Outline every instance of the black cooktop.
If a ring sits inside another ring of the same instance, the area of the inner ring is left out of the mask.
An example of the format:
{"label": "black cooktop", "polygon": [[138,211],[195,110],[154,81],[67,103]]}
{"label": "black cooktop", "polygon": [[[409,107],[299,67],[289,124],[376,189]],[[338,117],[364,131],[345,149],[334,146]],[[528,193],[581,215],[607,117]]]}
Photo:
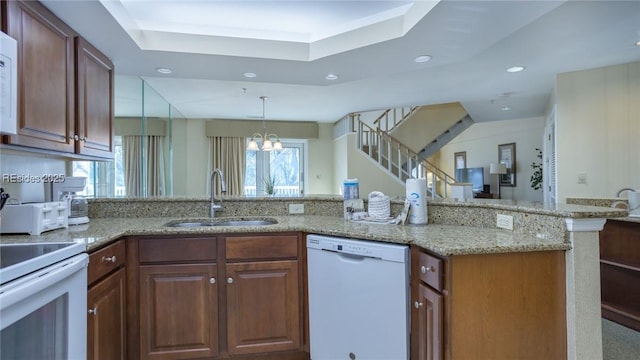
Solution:
{"label": "black cooktop", "polygon": [[13,244],[0,244],[0,285],[5,283],[63,260],[85,251],[86,247],[83,243],[69,242],[53,242],[51,243],[35,243]]}

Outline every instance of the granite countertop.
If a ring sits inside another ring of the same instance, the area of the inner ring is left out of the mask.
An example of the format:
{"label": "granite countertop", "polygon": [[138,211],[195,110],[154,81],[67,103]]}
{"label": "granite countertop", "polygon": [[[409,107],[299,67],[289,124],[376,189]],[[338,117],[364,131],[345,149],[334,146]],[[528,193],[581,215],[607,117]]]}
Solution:
{"label": "granite countertop", "polygon": [[168,222],[176,219],[167,217],[143,218],[101,218],[91,219],[90,223],[44,233],[39,236],[15,235],[2,235],[0,242],[9,243],[74,241],[86,243],[88,251],[98,248],[120,237],[130,235],[176,235],[263,232],[280,232],[299,231],[327,235],[405,244],[414,244],[443,256],[474,254],[560,250],[570,249],[570,244],[562,237],[550,239],[501,229],[464,226],[430,224],[426,225],[391,225],[349,222],[339,217],[312,215],[296,215],[294,216],[263,216],[259,218],[274,218],[279,222],[273,225],[259,226],[225,226],[180,228],[163,226]]}

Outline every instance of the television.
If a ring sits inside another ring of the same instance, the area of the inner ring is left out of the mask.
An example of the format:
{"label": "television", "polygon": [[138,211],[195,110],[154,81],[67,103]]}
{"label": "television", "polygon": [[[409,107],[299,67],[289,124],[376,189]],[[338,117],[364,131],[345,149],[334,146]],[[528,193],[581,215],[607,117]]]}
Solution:
{"label": "television", "polygon": [[456,182],[467,183],[472,183],[472,192],[483,192],[484,182],[484,167],[477,167],[475,168],[464,168],[455,170],[455,178]]}

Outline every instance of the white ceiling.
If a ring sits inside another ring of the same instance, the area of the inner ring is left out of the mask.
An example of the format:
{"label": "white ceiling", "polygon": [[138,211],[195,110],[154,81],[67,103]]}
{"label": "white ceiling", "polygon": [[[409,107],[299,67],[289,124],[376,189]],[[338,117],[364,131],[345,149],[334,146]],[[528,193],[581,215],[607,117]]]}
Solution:
{"label": "white ceiling", "polygon": [[[78,1],[40,0],[52,11],[113,60],[116,68],[116,116],[134,115],[140,106],[132,107],[131,76],[141,77],[187,118],[246,119],[262,115],[262,104],[258,96],[267,95],[266,119],[333,122],[350,112],[460,101],[475,121],[489,121],[543,116],[558,73],[580,70],[640,60],[640,46],[635,45],[640,39],[640,1],[429,1],[328,1],[308,0],[286,1],[208,1],[92,0]],[[416,63],[412,59],[425,53],[433,57],[428,63]],[[527,68],[521,73],[507,73],[506,69],[516,64]],[[159,67],[171,68],[172,74],[163,76],[155,71]],[[324,79],[329,72],[340,76],[336,81]],[[256,78],[243,77],[246,72],[255,72]],[[511,110],[501,111],[507,105]]]}

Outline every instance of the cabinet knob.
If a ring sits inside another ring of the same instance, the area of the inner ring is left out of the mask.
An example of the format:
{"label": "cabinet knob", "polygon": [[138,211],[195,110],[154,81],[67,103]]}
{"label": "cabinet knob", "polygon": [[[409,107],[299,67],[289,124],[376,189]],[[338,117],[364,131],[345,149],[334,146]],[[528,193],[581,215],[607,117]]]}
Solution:
{"label": "cabinet knob", "polygon": [[88,310],[88,313],[93,315],[96,316],[97,316],[98,312],[97,306],[94,306],[94,308]]}
{"label": "cabinet knob", "polygon": [[423,302],[415,301],[414,305],[416,309],[418,309],[423,306]]}
{"label": "cabinet knob", "polygon": [[215,284],[216,283],[216,279],[213,277],[212,276],[209,280],[209,281],[211,284]]}
{"label": "cabinet knob", "polygon": [[115,263],[117,260],[115,255],[114,255],[110,257],[106,256],[103,256],[101,260],[104,262],[110,262]]}
{"label": "cabinet knob", "polygon": [[227,279],[227,283],[232,284],[234,281],[232,277],[228,277]]}
{"label": "cabinet knob", "polygon": [[433,272],[435,269],[434,270],[433,266],[421,266],[421,273],[426,274],[428,272]]}

